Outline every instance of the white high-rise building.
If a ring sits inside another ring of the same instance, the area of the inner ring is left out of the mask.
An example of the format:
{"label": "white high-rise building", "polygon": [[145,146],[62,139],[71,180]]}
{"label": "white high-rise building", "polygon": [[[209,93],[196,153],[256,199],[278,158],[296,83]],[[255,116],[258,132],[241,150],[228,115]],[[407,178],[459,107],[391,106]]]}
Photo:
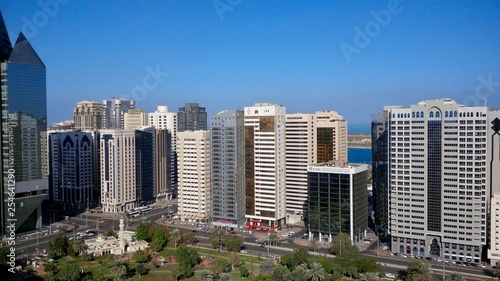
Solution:
{"label": "white high-rise building", "polygon": [[257,103],[253,106],[244,108],[245,122],[245,156],[246,190],[246,217],[250,227],[258,227],[265,226],[274,227],[283,224],[286,217],[285,176],[285,122],[286,110],[284,106],[277,105],[266,103]]}
{"label": "white high-rise building", "polygon": [[195,221],[203,223],[207,223],[210,216],[210,202],[211,198],[210,175],[210,135],[208,131],[186,131],[177,133],[178,170],[178,186],[179,190],[178,203],[178,213],[182,221]]}
{"label": "white high-rise building", "polygon": [[245,222],[245,168],[244,131],[244,115],[242,110],[229,110],[222,111],[211,117],[210,123],[211,125],[210,141],[211,151],[211,213],[213,225],[238,228],[244,226]]}
{"label": "white high-rise building", "polygon": [[487,107],[480,106],[472,107],[463,106],[450,99],[425,100],[409,107],[388,109],[388,148],[389,160],[388,164],[390,221],[389,230],[392,241],[392,251],[408,254],[431,257],[441,257],[447,260],[474,262],[480,262],[482,248],[487,242],[487,236],[490,190],[488,183],[488,153],[487,149],[489,124]]}
{"label": "white high-rise building", "polygon": [[100,181],[101,187],[101,193],[100,198],[104,212],[120,212],[129,211],[133,209],[137,203],[136,182],[136,161],[135,130],[100,130],[100,171],[101,177]]}
{"label": "white high-rise building", "polygon": [[323,163],[334,161],[338,163],[347,164],[347,122],[336,111],[321,111],[314,114],[309,114],[299,113],[286,115],[286,209],[288,213],[303,214],[307,207],[305,204],[307,200],[308,181],[307,170],[307,166],[318,163]]}
{"label": "white high-rise building", "polygon": [[487,169],[488,173],[487,182],[492,196],[491,201],[490,216],[490,235],[488,253],[488,257],[492,266],[497,264],[495,263],[500,261],[500,172],[500,110],[493,110],[488,112],[489,121],[487,127],[489,130],[486,137],[489,141],[488,146],[488,165]]}

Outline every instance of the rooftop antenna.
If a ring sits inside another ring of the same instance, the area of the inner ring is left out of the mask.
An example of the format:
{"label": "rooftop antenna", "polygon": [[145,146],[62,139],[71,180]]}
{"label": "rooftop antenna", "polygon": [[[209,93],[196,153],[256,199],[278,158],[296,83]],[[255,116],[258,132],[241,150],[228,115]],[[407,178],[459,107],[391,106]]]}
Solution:
{"label": "rooftop antenna", "polygon": [[482,98],[484,101],[484,107],[488,106],[487,105],[487,99],[483,97]]}

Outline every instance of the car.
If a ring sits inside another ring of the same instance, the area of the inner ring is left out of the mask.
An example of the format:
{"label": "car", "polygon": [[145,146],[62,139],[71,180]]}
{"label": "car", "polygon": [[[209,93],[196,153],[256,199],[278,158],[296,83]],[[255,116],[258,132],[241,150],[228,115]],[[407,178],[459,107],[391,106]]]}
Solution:
{"label": "car", "polygon": [[385,277],[390,278],[395,278],[395,275],[390,273],[386,273],[385,276]]}
{"label": "car", "polygon": [[239,251],[241,252],[239,253],[245,254],[249,253],[245,250],[243,249]]}

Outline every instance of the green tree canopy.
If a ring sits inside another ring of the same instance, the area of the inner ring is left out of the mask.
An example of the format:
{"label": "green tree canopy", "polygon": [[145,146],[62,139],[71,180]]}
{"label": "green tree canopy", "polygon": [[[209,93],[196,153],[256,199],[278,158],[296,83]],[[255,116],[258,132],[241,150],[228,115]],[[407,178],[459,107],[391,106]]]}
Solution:
{"label": "green tree canopy", "polygon": [[262,261],[259,268],[260,272],[261,275],[270,276],[272,276],[276,268],[276,267],[273,261],[271,260],[265,260],[263,261]]}
{"label": "green tree canopy", "polygon": [[148,262],[150,258],[148,254],[148,253],[143,250],[139,250],[133,253],[133,259],[138,263],[144,263]]}
{"label": "green tree canopy", "polygon": [[58,280],[71,281],[79,281],[81,278],[81,274],[79,265],[74,263],[66,263],[57,274],[56,276]]}
{"label": "green tree canopy", "polygon": [[217,248],[222,251],[222,248],[224,244],[225,239],[226,239],[226,232],[220,229],[217,229],[213,231],[210,237],[210,242],[212,246],[212,247]]}
{"label": "green tree canopy", "polygon": [[193,268],[199,261],[199,257],[198,253],[194,249],[188,248],[188,247],[184,245],[180,245],[176,250],[175,255],[177,261],[179,265],[179,270],[182,275],[187,278],[193,275]]}
{"label": "green tree canopy", "polygon": [[244,242],[243,238],[239,236],[233,235],[226,235],[225,239],[224,240],[224,244],[227,250],[231,252],[235,252],[239,251],[242,246],[243,246]]}

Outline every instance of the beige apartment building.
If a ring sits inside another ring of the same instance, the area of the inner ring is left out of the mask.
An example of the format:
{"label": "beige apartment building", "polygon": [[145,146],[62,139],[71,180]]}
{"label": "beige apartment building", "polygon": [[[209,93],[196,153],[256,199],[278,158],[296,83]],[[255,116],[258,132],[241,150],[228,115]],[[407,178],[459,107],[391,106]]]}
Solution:
{"label": "beige apartment building", "polygon": [[177,137],[178,169],[178,214],[182,221],[191,222],[208,222],[210,215],[210,200],[211,196],[210,177],[210,136],[209,131],[190,131],[178,132]]}

